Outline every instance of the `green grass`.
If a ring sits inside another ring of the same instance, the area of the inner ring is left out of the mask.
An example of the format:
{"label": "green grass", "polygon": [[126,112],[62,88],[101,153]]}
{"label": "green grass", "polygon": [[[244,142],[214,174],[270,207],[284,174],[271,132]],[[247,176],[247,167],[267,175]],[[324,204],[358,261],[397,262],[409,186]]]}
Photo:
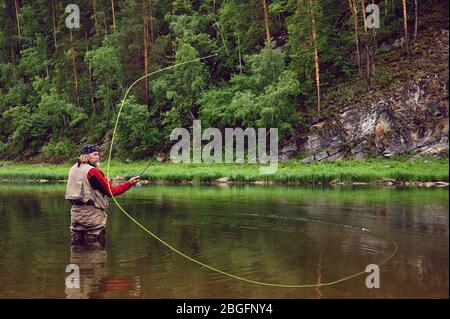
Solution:
{"label": "green grass", "polygon": [[[401,182],[408,182],[449,181],[448,175],[449,163],[448,158],[438,159],[421,159],[412,161],[405,158],[387,159],[376,158],[363,160],[346,160],[330,162],[322,162],[310,164],[304,164],[296,160],[292,160],[285,163],[280,163],[275,174],[267,175],[260,175],[259,170],[260,165],[250,164],[191,164],[153,163],[141,177],[153,181],[159,180],[177,183],[189,181],[195,183],[206,183],[211,182],[221,177],[227,177],[235,183],[245,183],[259,181],[293,184],[311,184],[328,183],[332,181],[339,182],[362,182],[373,183],[379,181],[395,180]],[[71,163],[57,165],[43,164],[28,164],[8,162],[3,162],[0,168],[0,180],[36,180],[41,179],[52,180],[66,180]],[[148,162],[141,161],[128,164],[117,161],[111,161],[109,177],[119,176],[125,178],[139,174],[146,166]],[[101,168],[107,174],[107,162],[103,162]]]}

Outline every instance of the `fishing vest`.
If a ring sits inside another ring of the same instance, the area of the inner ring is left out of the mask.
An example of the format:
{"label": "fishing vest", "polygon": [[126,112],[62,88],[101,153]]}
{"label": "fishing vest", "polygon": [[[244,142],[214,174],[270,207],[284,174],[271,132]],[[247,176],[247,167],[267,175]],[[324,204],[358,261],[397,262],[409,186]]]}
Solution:
{"label": "fishing vest", "polygon": [[78,168],[78,163],[71,167],[69,173],[67,185],[65,198],[68,200],[80,200],[85,203],[92,199],[95,207],[104,210],[108,207],[108,201],[107,196],[102,194],[99,190],[93,188],[88,179],[87,175],[89,170],[93,168],[91,165],[82,163]]}

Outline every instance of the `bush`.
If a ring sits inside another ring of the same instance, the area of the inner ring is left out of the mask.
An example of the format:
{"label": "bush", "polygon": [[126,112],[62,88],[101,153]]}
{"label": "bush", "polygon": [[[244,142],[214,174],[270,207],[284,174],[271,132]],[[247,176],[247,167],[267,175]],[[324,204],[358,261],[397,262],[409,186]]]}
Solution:
{"label": "bush", "polygon": [[380,68],[379,68],[373,77],[372,83],[376,86],[381,87],[385,87],[391,84],[392,80],[392,74],[387,70]]}
{"label": "bush", "polygon": [[1,158],[6,154],[4,154],[6,151],[6,144],[0,141],[0,158]]}
{"label": "bush", "polygon": [[58,142],[52,140],[44,146],[42,148],[42,152],[46,158],[54,162],[62,162],[70,158],[74,158],[77,153],[77,149],[75,145],[70,141],[66,139]]}
{"label": "bush", "polygon": [[119,155],[119,156],[129,158],[136,159],[145,158],[153,155],[158,152],[160,143],[162,139],[161,133],[156,124],[151,118],[146,106],[137,103],[135,98],[132,96],[125,101],[118,125],[117,136],[115,142]]}

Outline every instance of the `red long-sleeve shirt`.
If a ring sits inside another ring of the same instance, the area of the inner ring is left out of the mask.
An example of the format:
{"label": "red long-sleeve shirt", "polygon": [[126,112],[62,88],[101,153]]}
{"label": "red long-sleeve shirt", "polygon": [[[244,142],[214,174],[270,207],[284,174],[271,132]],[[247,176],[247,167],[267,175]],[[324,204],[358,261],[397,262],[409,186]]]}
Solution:
{"label": "red long-sleeve shirt", "polygon": [[132,185],[129,181],[119,184],[115,186],[112,186],[112,181],[106,179],[104,173],[99,169],[93,166],[88,172],[87,177],[93,188],[99,190],[103,194],[109,196],[117,196],[125,192],[130,189]]}

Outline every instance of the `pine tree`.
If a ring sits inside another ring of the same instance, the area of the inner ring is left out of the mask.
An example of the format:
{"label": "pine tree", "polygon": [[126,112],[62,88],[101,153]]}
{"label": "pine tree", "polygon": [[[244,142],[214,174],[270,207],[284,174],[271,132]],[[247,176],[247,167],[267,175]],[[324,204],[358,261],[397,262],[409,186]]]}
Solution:
{"label": "pine tree", "polygon": [[149,35],[148,30],[147,9],[147,0],[142,0],[142,8],[143,30],[143,35],[144,57],[144,73],[145,77],[144,82],[145,97],[145,101],[146,105],[149,105],[149,101],[148,82],[149,81],[148,76],[148,39]]}
{"label": "pine tree", "polygon": [[56,27],[56,9],[55,0],[52,0],[52,24],[53,32],[54,48],[56,52],[57,50],[57,41],[56,32],[57,34]]}
{"label": "pine tree", "polygon": [[111,0],[111,7],[112,15],[113,27],[114,32],[116,28],[115,8],[114,1],[114,0]]}
{"label": "pine tree", "polygon": [[418,31],[418,1],[416,0],[414,0],[415,17],[414,32],[414,40],[416,40]]}
{"label": "pine tree", "polygon": [[317,97],[317,116],[319,119],[320,115],[321,107],[320,82],[320,76],[319,63],[317,33],[315,13],[315,8],[314,10],[315,4],[314,0],[309,0],[310,7],[311,27],[311,31],[313,43],[314,56],[315,72],[316,87]]}
{"label": "pine tree", "polygon": [[408,20],[407,11],[407,5],[406,0],[402,0],[403,10],[404,31],[405,35],[405,41],[408,58],[409,58],[409,42],[408,31],[407,18]]}
{"label": "pine tree", "polygon": [[367,28],[367,24],[365,10],[365,0],[360,0],[361,4],[364,29],[363,27],[364,33],[364,43],[365,47],[366,67],[366,82],[369,87],[371,84],[370,75],[371,77],[370,63],[370,59],[369,40]]}
{"label": "pine tree", "polygon": [[269,27],[269,18],[267,6],[267,2],[266,0],[262,0],[264,15],[264,22],[266,37],[266,46],[270,46],[271,40],[270,32]]}
{"label": "pine tree", "polygon": [[14,0],[15,14],[16,20],[17,32],[19,37],[21,36],[21,32],[19,16],[20,7],[19,6],[19,0]]}
{"label": "pine tree", "polygon": [[72,29],[69,29],[70,39],[70,49],[72,65],[73,75],[73,87],[75,99],[78,106],[80,107],[79,87],[78,76],[77,65],[76,58],[76,54],[74,46],[73,39]]}
{"label": "pine tree", "polygon": [[358,21],[358,6],[356,2],[353,2],[356,0],[348,0],[350,10],[351,10],[353,18],[354,30],[355,39],[356,51],[356,59],[358,67],[358,70],[360,74],[362,73],[361,64],[361,57],[359,45],[359,36],[358,32],[359,28]]}
{"label": "pine tree", "polygon": [[93,16],[95,28],[95,32],[97,36],[99,33],[98,21],[97,20],[96,0],[91,0],[91,3],[93,12]]}

